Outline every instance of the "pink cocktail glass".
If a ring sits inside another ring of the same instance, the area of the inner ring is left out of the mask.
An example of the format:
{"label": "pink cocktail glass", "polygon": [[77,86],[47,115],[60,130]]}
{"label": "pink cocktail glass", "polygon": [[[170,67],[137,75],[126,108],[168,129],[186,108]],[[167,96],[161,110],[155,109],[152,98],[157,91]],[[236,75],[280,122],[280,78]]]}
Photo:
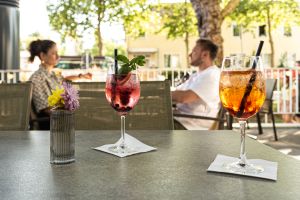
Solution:
{"label": "pink cocktail glass", "polygon": [[139,99],[140,95],[140,83],[136,71],[132,71],[127,74],[118,74],[110,73],[107,75],[105,92],[106,94],[106,98],[110,104],[118,113],[121,117],[121,142],[110,148],[111,151],[118,153],[126,153],[134,150],[126,144],[125,135],[125,117],[129,111],[133,109],[133,108],[137,103]]}

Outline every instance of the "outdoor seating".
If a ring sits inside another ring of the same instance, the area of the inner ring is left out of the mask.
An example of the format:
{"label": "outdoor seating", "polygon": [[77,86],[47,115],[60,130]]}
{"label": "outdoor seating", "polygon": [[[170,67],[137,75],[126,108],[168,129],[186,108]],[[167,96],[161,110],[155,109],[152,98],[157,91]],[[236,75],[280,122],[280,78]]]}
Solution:
{"label": "outdoor seating", "polygon": [[[141,95],[138,104],[130,111],[126,117],[126,130],[173,130],[173,120],[171,102],[170,85],[169,81],[148,81],[146,82],[141,82]],[[79,90],[79,99],[80,107],[75,113],[75,119],[76,123],[75,128],[78,130],[116,130],[120,129],[120,117],[109,104],[105,96],[105,82],[76,82],[71,84]]]}
{"label": "outdoor seating", "polygon": [[50,121],[50,116],[39,117],[36,111],[35,110],[33,103],[32,101],[31,103],[30,120],[30,130],[41,130],[42,123],[46,123]]}
{"label": "outdoor seating", "polygon": [[15,84],[0,84],[0,130],[28,130],[29,126],[30,105],[31,103],[32,87],[31,83],[17,83]]}
{"label": "outdoor seating", "polygon": [[176,110],[174,111],[173,116],[176,117],[180,117],[196,119],[207,120],[213,120],[214,122],[212,126],[211,126],[209,130],[225,130],[223,129],[231,130],[232,128],[232,124],[233,120],[232,116],[228,113],[224,107],[221,107],[216,117],[210,117],[197,115],[193,115],[187,114],[177,113]]}
{"label": "outdoor seating", "polygon": [[272,123],[273,127],[274,135],[275,140],[278,141],[278,139],[276,129],[274,116],[273,111],[273,99],[272,101],[273,96],[273,92],[274,92],[277,80],[275,79],[266,79],[266,98],[264,103],[262,107],[258,113],[256,114],[257,122],[258,126],[259,134],[263,134],[262,126],[261,125],[260,114],[267,114],[271,116]]}

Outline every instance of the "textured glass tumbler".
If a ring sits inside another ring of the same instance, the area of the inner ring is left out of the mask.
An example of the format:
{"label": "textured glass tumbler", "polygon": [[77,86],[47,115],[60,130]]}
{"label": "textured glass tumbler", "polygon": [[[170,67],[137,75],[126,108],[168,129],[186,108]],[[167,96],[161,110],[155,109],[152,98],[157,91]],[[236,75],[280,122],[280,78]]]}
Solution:
{"label": "textured glass tumbler", "polygon": [[74,116],[74,112],[63,110],[55,110],[51,112],[50,121],[50,163],[53,164],[65,164],[70,163],[75,161],[75,139]]}

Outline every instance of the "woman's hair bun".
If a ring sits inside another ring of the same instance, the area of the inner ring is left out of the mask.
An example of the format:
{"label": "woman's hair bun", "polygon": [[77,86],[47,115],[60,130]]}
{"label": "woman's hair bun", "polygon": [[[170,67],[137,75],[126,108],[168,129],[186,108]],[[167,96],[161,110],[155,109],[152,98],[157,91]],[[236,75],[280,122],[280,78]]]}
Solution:
{"label": "woman's hair bun", "polygon": [[28,49],[30,53],[29,61],[32,62],[34,61],[35,56],[39,56],[39,55],[41,51],[41,49],[42,41],[38,39],[39,40],[32,41],[29,46],[29,49]]}
{"label": "woman's hair bun", "polygon": [[32,62],[34,61],[35,56],[40,56],[41,51],[42,52],[46,54],[49,50],[51,48],[56,44],[54,41],[50,40],[38,40],[40,39],[33,41],[30,44],[28,49],[30,53],[29,61]]}

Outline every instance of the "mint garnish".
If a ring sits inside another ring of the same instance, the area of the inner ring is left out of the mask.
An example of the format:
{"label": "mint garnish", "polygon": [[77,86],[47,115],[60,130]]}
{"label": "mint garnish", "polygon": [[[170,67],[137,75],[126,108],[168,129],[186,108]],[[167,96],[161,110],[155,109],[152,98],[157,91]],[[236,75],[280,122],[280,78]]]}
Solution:
{"label": "mint garnish", "polygon": [[122,55],[117,55],[117,60],[122,62],[120,69],[118,70],[118,74],[127,74],[133,70],[136,70],[137,66],[143,66],[145,63],[145,56],[139,56],[132,58],[134,59],[129,60],[126,56]]}

